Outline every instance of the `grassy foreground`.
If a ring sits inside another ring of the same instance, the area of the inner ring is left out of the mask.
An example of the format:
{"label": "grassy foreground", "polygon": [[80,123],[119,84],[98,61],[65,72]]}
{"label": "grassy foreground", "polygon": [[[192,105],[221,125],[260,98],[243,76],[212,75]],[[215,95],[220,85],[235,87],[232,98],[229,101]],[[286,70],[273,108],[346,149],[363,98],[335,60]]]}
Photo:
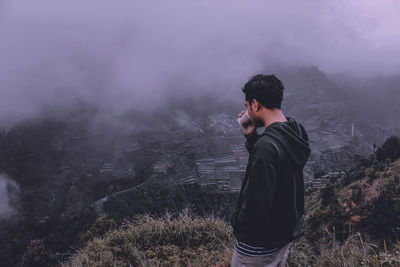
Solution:
{"label": "grassy foreground", "polygon": [[198,217],[190,213],[189,209],[185,209],[176,215],[166,211],[163,216],[156,218],[147,214],[137,215],[131,220],[125,220],[120,228],[109,231],[100,237],[95,237],[88,241],[87,245],[76,254],[71,257],[69,262],[60,265],[64,267],[71,266],[207,266],[219,263],[229,262],[233,252],[234,239],[230,226],[222,220],[213,216],[208,216],[204,218]]}
{"label": "grassy foreground", "polygon": [[[189,209],[184,209],[180,213],[172,214],[167,210],[163,216],[156,218],[146,214],[138,215],[131,220],[125,220],[120,227],[111,230],[100,236],[91,238],[85,246],[72,255],[67,262],[61,264],[62,267],[77,266],[212,266],[224,266],[228,267],[232,256],[235,240],[232,234],[231,226],[226,222],[211,215],[204,217],[199,217],[191,213]],[[335,235],[326,230],[323,238],[317,244],[310,244],[304,239],[297,240],[290,250],[287,266],[400,266],[400,244],[389,249],[385,247],[381,248],[364,240],[360,233],[353,233],[343,242],[335,241]]]}

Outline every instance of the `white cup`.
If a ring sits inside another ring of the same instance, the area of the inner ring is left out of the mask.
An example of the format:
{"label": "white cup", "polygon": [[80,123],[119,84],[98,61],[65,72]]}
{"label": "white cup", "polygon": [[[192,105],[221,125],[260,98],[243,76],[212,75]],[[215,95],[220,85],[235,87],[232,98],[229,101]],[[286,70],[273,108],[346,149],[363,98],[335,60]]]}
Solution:
{"label": "white cup", "polygon": [[246,109],[245,113],[242,114],[237,120],[239,124],[245,128],[247,128],[250,124],[251,126],[252,122],[249,115],[247,110]]}

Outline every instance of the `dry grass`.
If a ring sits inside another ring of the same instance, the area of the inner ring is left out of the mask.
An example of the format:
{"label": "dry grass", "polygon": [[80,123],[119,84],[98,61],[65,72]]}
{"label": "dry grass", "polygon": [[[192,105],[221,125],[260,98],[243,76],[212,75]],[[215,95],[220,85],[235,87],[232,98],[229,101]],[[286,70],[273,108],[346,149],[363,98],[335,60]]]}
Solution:
{"label": "dry grass", "polygon": [[298,240],[291,248],[287,262],[287,266],[293,267],[306,266],[331,267],[332,266],[342,267],[375,266],[400,266],[400,243],[399,243],[389,250],[386,248],[379,248],[376,244],[365,241],[359,232],[353,233],[343,242],[336,241],[334,233],[326,231],[326,235],[317,243],[311,246],[305,239]]}
{"label": "dry grass", "polygon": [[186,209],[176,215],[167,211],[162,217],[156,218],[146,214],[137,216],[131,220],[126,220],[119,229],[110,231],[100,238],[96,237],[88,242],[86,246],[70,258],[70,262],[62,264],[63,267],[72,266],[208,266],[213,264],[230,262],[232,255],[235,240],[231,232],[231,227],[224,221],[211,215],[203,218],[195,216]]}

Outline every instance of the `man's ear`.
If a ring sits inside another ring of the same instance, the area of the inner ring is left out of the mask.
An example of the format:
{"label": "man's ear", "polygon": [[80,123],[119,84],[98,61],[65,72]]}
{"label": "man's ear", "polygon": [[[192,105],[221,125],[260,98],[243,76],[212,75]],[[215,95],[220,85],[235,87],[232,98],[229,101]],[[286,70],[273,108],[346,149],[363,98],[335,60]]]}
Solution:
{"label": "man's ear", "polygon": [[259,111],[260,107],[260,103],[255,99],[253,99],[254,101],[254,111]]}

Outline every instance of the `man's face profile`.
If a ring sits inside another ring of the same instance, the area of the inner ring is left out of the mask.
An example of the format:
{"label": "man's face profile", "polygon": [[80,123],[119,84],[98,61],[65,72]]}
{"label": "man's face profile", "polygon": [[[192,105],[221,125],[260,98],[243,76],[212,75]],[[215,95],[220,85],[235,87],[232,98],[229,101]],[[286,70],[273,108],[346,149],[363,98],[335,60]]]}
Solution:
{"label": "man's face profile", "polygon": [[249,101],[246,100],[245,105],[247,106],[248,110],[249,117],[251,118],[254,124],[257,128],[265,126],[264,125],[264,123],[262,119],[257,116],[256,112],[253,112],[253,110],[252,106],[254,106],[254,105],[255,100],[253,99],[251,103],[254,104],[252,105],[250,105]]}

